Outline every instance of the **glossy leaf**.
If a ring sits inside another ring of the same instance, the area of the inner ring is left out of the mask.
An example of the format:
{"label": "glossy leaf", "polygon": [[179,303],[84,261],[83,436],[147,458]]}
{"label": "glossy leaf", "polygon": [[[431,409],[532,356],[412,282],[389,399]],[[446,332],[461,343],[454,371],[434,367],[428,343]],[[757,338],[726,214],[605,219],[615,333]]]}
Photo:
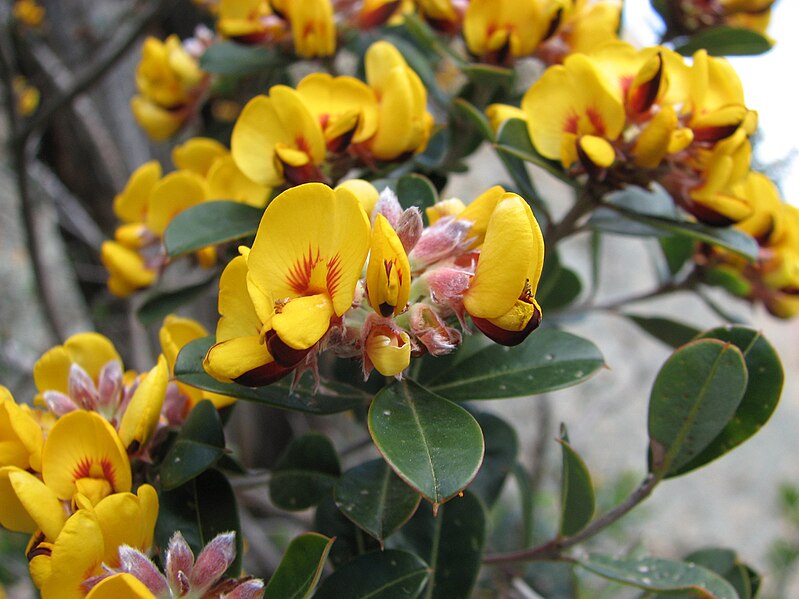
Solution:
{"label": "glossy leaf", "polygon": [[334,540],[318,533],[305,533],[293,539],[287,549],[277,568],[267,584],[264,595],[264,599],[306,599],[310,596],[320,579],[325,562]]}
{"label": "glossy leaf", "polygon": [[519,442],[515,429],[504,420],[495,415],[485,412],[472,412],[483,432],[485,443],[485,453],[482,465],[476,477],[469,486],[469,490],[476,495],[490,508],[498,499],[506,478],[512,471],[516,462]]}
{"label": "glossy leaf", "polygon": [[255,235],[264,210],[238,202],[221,200],[201,203],[182,211],[173,218],[164,234],[164,244],[168,255],[172,257],[188,253],[213,245]]}
{"label": "glossy leaf", "polygon": [[696,337],[700,332],[698,329],[677,321],[668,318],[655,316],[648,317],[625,313],[624,316],[650,335],[675,349],[687,343]]}
{"label": "glossy leaf", "polygon": [[314,595],[314,599],[378,599],[413,599],[419,596],[429,575],[427,565],[417,556],[404,551],[391,549],[364,554],[344,565],[324,579]]}
{"label": "glossy leaf", "polygon": [[736,591],[740,599],[752,599],[756,596],[760,586],[760,576],[746,564],[739,561],[735,551],[721,548],[707,548],[690,553],[683,560],[704,567],[720,575],[731,584]]}
{"label": "glossy leaf", "polygon": [[479,572],[486,539],[486,518],[485,509],[480,501],[474,494],[467,490],[462,497],[454,498],[441,507],[434,517],[432,507],[423,505],[402,531],[403,540],[416,554],[430,564],[431,575],[424,593],[425,599],[450,599],[458,597],[469,597]]}
{"label": "glossy leaf", "polygon": [[399,200],[402,207],[407,209],[412,206],[416,206],[424,213],[424,208],[433,206],[438,201],[438,194],[435,188],[428,178],[417,174],[409,174],[399,178],[396,185],[396,192]]}
{"label": "glossy leaf", "polygon": [[210,469],[183,485],[172,490],[165,490],[159,493],[159,510],[155,533],[155,544],[164,552],[173,533],[179,530],[191,547],[195,555],[218,534],[230,531],[236,531],[237,554],[235,560],[226,572],[228,576],[238,577],[241,567],[243,541],[237,509],[237,501],[229,482],[223,474],[216,470]]}
{"label": "glossy leaf", "polygon": [[561,436],[559,440],[562,450],[561,508],[560,534],[564,536],[570,536],[578,533],[590,523],[595,510],[595,495],[589,471],[585,463],[576,451],[570,445],[565,425],[561,425]]}
{"label": "glossy leaf", "polygon": [[213,44],[203,52],[200,61],[200,67],[205,71],[221,75],[242,76],[257,73],[265,68],[282,65],[284,62],[280,54],[273,49],[258,45],[244,45],[231,41],[221,41]]}
{"label": "glossy leaf", "polygon": [[328,438],[318,433],[308,433],[292,441],[274,467],[269,484],[270,498],[275,505],[285,510],[302,510],[318,504],[332,488],[340,474],[340,466],[335,449]]}
{"label": "glossy leaf", "polygon": [[137,315],[141,323],[146,326],[156,323],[160,323],[167,315],[176,312],[179,308],[192,302],[207,294],[217,281],[216,275],[198,283],[177,289],[163,290],[155,290],[142,303],[137,310]]}
{"label": "glossy leaf", "polygon": [[314,391],[314,382],[309,374],[303,377],[292,389],[290,377],[264,387],[254,388],[232,383],[222,383],[213,378],[205,372],[202,366],[203,358],[215,340],[213,336],[193,340],[180,351],[175,367],[175,376],[181,381],[192,386],[241,399],[262,403],[278,408],[315,414],[330,414],[345,411],[366,403],[372,398],[370,394],[349,384],[323,380],[318,390]]}
{"label": "glossy leaf", "polygon": [[345,516],[378,540],[383,541],[407,522],[416,510],[420,501],[420,496],[396,475],[383,459],[375,459],[359,465],[345,472],[336,485],[334,493],[337,506]]}
{"label": "glossy leaf", "polygon": [[225,452],[225,440],[221,421],[214,405],[208,400],[203,400],[192,409],[163,460],[160,470],[161,484],[165,490],[173,489],[185,483],[213,466]]}
{"label": "glossy leaf", "polygon": [[339,510],[332,495],[328,494],[317,506],[314,517],[314,530],[330,537],[335,537],[335,541],[329,553],[329,561],[336,567],[346,564],[360,554],[381,549],[379,542],[358,527]]}
{"label": "glossy leaf", "polygon": [[409,380],[390,384],[376,395],[368,413],[369,431],[379,451],[398,475],[433,504],[438,505],[455,495],[468,485],[475,476],[482,462],[484,451],[483,435],[476,420],[463,408]]}
{"label": "glossy leaf", "polygon": [[741,27],[733,27],[722,25],[694,33],[687,42],[674,49],[679,53],[688,57],[698,50],[704,48],[711,56],[749,56],[762,54],[769,51],[772,47],[772,43],[763,35],[753,30]]}
{"label": "glossy leaf", "polygon": [[536,165],[573,187],[577,185],[576,180],[568,175],[563,169],[560,163],[543,157],[536,151],[531,142],[525,121],[513,118],[504,122],[497,135],[497,150],[511,155]]}
{"label": "glossy leaf", "polygon": [[424,382],[432,392],[457,401],[508,398],[543,393],[579,384],[590,377],[604,366],[604,360],[596,345],[585,339],[556,329],[544,329],[535,332],[523,343],[515,347],[507,347],[491,344],[463,360],[443,366]]}
{"label": "glossy leaf", "polygon": [[546,258],[541,278],[536,294],[536,298],[545,314],[550,310],[556,310],[566,307],[575,301],[582,291],[582,283],[578,275],[571,269],[562,265],[556,252],[550,252]]}
{"label": "glossy leaf", "polygon": [[733,587],[725,580],[710,570],[688,563],[655,558],[617,558],[593,553],[586,558],[579,560],[579,564],[590,572],[616,582],[649,591],[654,591],[667,596],[694,597],[701,599],[739,599]]}
{"label": "glossy leaf", "polygon": [[704,339],[689,343],[678,350],[666,361],[657,376],[651,394],[649,405],[648,427],[652,453],[651,471],[658,475],[669,476],[679,473],[680,469],[700,454],[731,420],[742,399],[747,383],[747,371],[741,351],[733,345],[712,339]]}
{"label": "glossy leaf", "polygon": [[712,461],[741,444],[757,432],[770,418],[777,406],[781,395],[784,377],[783,370],[779,356],[773,347],[760,332],[747,327],[737,326],[726,326],[713,329],[704,333],[701,338],[714,339],[731,343],[741,351],[749,374],[744,394],[736,410],[733,418],[729,420],[719,434],[696,456],[677,470],[674,474],[682,474]]}

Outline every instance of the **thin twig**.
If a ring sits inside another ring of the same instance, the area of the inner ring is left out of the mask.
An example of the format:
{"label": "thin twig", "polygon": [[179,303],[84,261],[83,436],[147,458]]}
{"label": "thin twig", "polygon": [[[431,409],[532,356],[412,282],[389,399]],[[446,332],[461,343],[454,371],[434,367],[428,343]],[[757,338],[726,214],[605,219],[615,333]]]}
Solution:
{"label": "thin twig", "polygon": [[645,500],[652,492],[661,479],[649,473],[639,487],[623,502],[600,517],[594,520],[584,529],[575,535],[564,537],[559,536],[530,549],[524,549],[512,552],[487,555],[482,562],[488,564],[500,564],[509,562],[569,559],[562,555],[563,551],[592,537],[617,521]]}

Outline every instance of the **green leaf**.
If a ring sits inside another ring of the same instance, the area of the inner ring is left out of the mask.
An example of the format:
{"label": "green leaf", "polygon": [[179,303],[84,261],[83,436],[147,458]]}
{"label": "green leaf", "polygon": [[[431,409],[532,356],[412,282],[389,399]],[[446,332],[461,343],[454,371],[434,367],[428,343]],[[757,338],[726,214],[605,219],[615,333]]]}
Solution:
{"label": "green leaf", "polygon": [[194,478],[214,465],[225,452],[225,443],[223,427],[217,411],[211,401],[203,400],[192,409],[172,445],[165,456],[160,468],[160,475],[163,488],[167,490],[173,489]]}
{"label": "green leaf", "polygon": [[562,449],[561,511],[560,534],[564,536],[570,536],[578,533],[589,524],[594,514],[596,501],[593,486],[588,468],[580,456],[570,445],[565,425],[561,425],[561,438],[559,439]]}
{"label": "green leaf", "polygon": [[155,533],[155,544],[165,552],[170,538],[176,531],[180,531],[196,556],[216,535],[235,530],[237,549],[236,559],[226,572],[227,576],[238,577],[241,567],[243,539],[240,527],[236,498],[226,476],[214,469],[206,471],[189,482],[172,490],[165,490],[159,493],[159,510]]}
{"label": "green leaf", "polygon": [[480,133],[485,140],[492,142],[495,140],[494,134],[490,123],[487,117],[471,103],[464,99],[460,98],[456,98],[452,104],[452,112],[462,117],[473,125]]}
{"label": "green leaf", "polygon": [[331,493],[324,498],[317,507],[314,518],[314,529],[328,536],[336,538],[329,555],[329,560],[336,568],[345,564],[360,554],[381,549],[379,542],[359,528],[338,509]]}
{"label": "green leaf", "polygon": [[200,59],[200,66],[202,70],[212,73],[231,76],[242,76],[256,73],[268,67],[282,66],[285,62],[280,53],[273,49],[261,46],[242,45],[232,41],[223,41],[215,43],[205,50]]}
{"label": "green leaf", "polygon": [[481,106],[494,99],[508,96],[514,83],[515,77],[515,70],[483,63],[473,63],[462,66],[461,71],[469,80],[471,84],[469,88],[476,93],[468,94],[469,89],[461,91],[471,96]]}
{"label": "green leaf", "polygon": [[367,553],[342,566],[323,581],[314,595],[314,599],[409,599],[413,599],[419,596],[429,575],[427,566],[419,557],[404,551],[391,549],[383,551]]}
{"label": "green leaf", "polygon": [[695,244],[692,239],[677,235],[658,238],[659,242],[665,258],[668,269],[671,275],[676,275],[688,261],[692,259],[695,251]]}
{"label": "green leaf", "polygon": [[345,472],[336,485],[334,493],[336,504],[345,516],[378,540],[383,541],[407,522],[416,510],[420,501],[420,496],[403,482],[391,469],[385,461],[379,458],[359,465]]}
{"label": "green leaf", "polygon": [[474,478],[482,462],[484,451],[484,441],[479,425],[469,413],[459,406],[431,392],[409,379],[387,386],[375,396],[368,414],[369,431],[379,451],[399,476],[436,506],[457,494]]}
{"label": "green leaf", "polygon": [[696,597],[700,599],[739,599],[733,587],[725,580],[713,572],[699,566],[682,562],[649,557],[641,558],[616,558],[592,553],[586,558],[579,560],[579,564],[588,571],[613,581],[648,591],[666,592],[667,596]]}
{"label": "green leaf", "polygon": [[577,578],[573,564],[558,562],[532,562],[525,567],[523,576],[525,581],[529,584],[531,588],[547,599],[574,599],[579,596]]}
{"label": "green leaf", "polygon": [[269,484],[270,498],[275,505],[286,510],[302,510],[318,504],[332,488],[340,475],[340,466],[335,449],[328,438],[318,433],[308,433],[291,442],[286,451],[274,467]]}
{"label": "green leaf", "polygon": [[396,187],[397,197],[402,207],[406,209],[412,206],[417,206],[423,214],[426,208],[434,205],[438,199],[438,194],[434,186],[427,177],[417,174],[403,175],[397,182]]}
{"label": "green leaf", "polygon": [[634,323],[650,335],[675,349],[684,345],[696,337],[700,332],[699,330],[686,324],[663,317],[647,317],[624,313],[623,315]]}
{"label": "green leaf", "polygon": [[733,27],[722,25],[700,31],[692,35],[689,40],[674,50],[686,57],[701,49],[706,49],[711,56],[737,56],[758,55],[769,51],[772,47],[772,43],[763,35],[755,31],[741,27]]}
{"label": "green leaf", "polygon": [[652,452],[651,472],[667,477],[678,474],[680,469],[700,454],[731,420],[743,396],[747,383],[747,371],[741,351],[733,345],[713,339],[702,339],[690,343],[677,350],[665,363],[658,374],[652,390],[649,405],[648,428]]}
{"label": "green leaf", "polygon": [[759,590],[760,582],[760,576],[746,564],[739,561],[737,554],[732,550],[720,548],[707,548],[691,553],[685,557],[684,561],[697,564],[714,572],[721,576],[731,584],[736,591],[740,599],[753,599]]}
{"label": "green leaf", "polygon": [[513,118],[505,121],[498,132],[496,149],[500,151],[536,165],[573,187],[577,186],[577,181],[566,173],[559,162],[545,158],[536,151],[531,142],[525,121]]}
{"label": "green leaf", "polygon": [[403,529],[402,534],[403,539],[415,553],[430,565],[431,575],[424,593],[425,599],[450,599],[458,597],[469,597],[480,569],[486,538],[486,518],[485,509],[477,497],[468,490],[460,497],[456,497],[442,506],[435,516],[430,506],[424,505]]}
{"label": "green leaf", "polygon": [[505,421],[497,416],[486,412],[472,412],[483,432],[485,443],[485,453],[482,465],[476,477],[469,486],[469,490],[476,495],[490,508],[497,501],[506,478],[513,470],[518,452],[518,439],[515,429]]}
{"label": "green leaf", "polygon": [[716,267],[703,269],[702,274],[702,282],[708,285],[720,287],[724,289],[731,294],[740,297],[747,297],[752,293],[753,287],[752,283],[746,279],[738,268],[734,268],[730,266],[721,265]]}
{"label": "green leaf", "polygon": [[345,411],[367,403],[371,398],[370,394],[349,384],[323,380],[317,392],[311,376],[305,376],[291,389],[291,382],[285,379],[264,387],[254,388],[232,383],[223,383],[213,378],[203,370],[202,361],[209,348],[214,344],[215,340],[213,336],[193,340],[180,351],[175,367],[175,376],[182,382],[201,389],[242,399],[266,404],[277,408],[315,414],[330,414]]}
{"label": "green leaf", "polygon": [[318,533],[305,533],[293,539],[266,587],[264,595],[265,599],[306,599],[311,595],[321,576],[323,567],[334,540]]}
{"label": "green leaf", "polygon": [[461,361],[445,365],[435,374],[424,382],[432,392],[457,401],[508,398],[543,393],[579,384],[590,377],[604,366],[604,359],[596,346],[590,341],[572,334],[552,329],[544,329],[535,332],[523,343],[515,347],[506,347],[492,344]]}
{"label": "green leaf", "polygon": [[184,210],[175,216],[164,233],[164,243],[168,256],[173,257],[195,251],[205,247],[255,235],[264,210],[238,202],[221,200],[201,203]]}
{"label": "green leaf", "polygon": [[536,298],[545,314],[549,310],[556,310],[566,307],[575,301],[582,291],[582,283],[578,275],[571,269],[561,264],[557,252],[550,252],[546,257],[540,283],[536,292]]}
{"label": "green leaf", "polygon": [[723,326],[703,333],[701,338],[712,339],[731,343],[742,352],[749,376],[743,396],[736,410],[733,418],[729,420],[719,434],[694,458],[676,470],[674,474],[681,474],[699,467],[712,461],[741,444],[757,432],[769,419],[776,408],[781,395],[784,377],[783,370],[779,356],[773,347],[760,332],[747,327],[737,326]]}
{"label": "green leaf", "polygon": [[177,289],[163,290],[156,290],[147,297],[137,310],[137,315],[140,322],[146,326],[162,321],[167,315],[174,312],[179,308],[207,294],[209,290],[217,281],[216,275],[198,283]]}

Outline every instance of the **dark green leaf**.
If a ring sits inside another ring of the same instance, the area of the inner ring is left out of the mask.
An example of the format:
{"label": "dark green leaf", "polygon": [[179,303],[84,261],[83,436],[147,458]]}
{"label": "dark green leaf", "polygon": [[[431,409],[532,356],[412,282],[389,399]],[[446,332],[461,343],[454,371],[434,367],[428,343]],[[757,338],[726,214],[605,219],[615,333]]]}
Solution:
{"label": "dark green leaf", "polygon": [[574,599],[580,596],[578,592],[577,578],[572,564],[555,562],[533,562],[526,566],[523,577],[530,587],[546,599]]}
{"label": "dark green leaf", "polygon": [[684,561],[704,567],[720,575],[731,584],[736,591],[740,599],[754,599],[759,588],[760,580],[759,575],[745,564],[740,562],[735,552],[731,550],[720,548],[707,548],[692,553],[685,557]]}
{"label": "dark green leaf", "polygon": [[334,566],[338,567],[350,561],[356,556],[366,552],[374,551],[381,548],[377,540],[367,534],[359,528],[338,509],[331,493],[317,506],[314,519],[314,528],[323,534],[336,539],[330,552],[329,559]]}
{"label": "dark green leaf", "polygon": [[702,282],[709,285],[723,288],[729,293],[736,296],[743,297],[749,296],[752,291],[752,283],[745,278],[739,269],[723,265],[718,267],[703,269],[702,274]]}
{"label": "dark green leaf", "polygon": [[305,533],[293,539],[266,587],[264,595],[265,599],[306,599],[310,596],[319,580],[326,560],[334,539],[315,533]]}
{"label": "dark green leaf", "polygon": [[162,321],[167,315],[175,312],[179,308],[207,294],[209,290],[217,280],[216,274],[204,281],[178,289],[162,290],[154,290],[142,303],[137,310],[137,315],[141,323],[146,326]]}
{"label": "dark green leaf", "polygon": [[582,291],[582,283],[576,272],[561,264],[557,252],[550,252],[546,258],[541,278],[536,294],[536,298],[545,314],[550,310],[557,310],[565,307],[575,301]]}
{"label": "dark green leaf", "polygon": [[561,437],[559,441],[562,447],[561,511],[560,534],[564,536],[569,536],[579,533],[591,520],[595,510],[595,496],[590,474],[586,465],[580,456],[570,445],[565,425],[561,425]]}
{"label": "dark green leaf", "polygon": [[426,599],[450,599],[458,597],[469,597],[479,572],[486,538],[486,521],[485,508],[475,495],[466,490],[463,496],[454,498],[441,507],[435,516],[431,507],[426,505],[421,506],[417,513],[402,531],[402,537],[414,552],[430,565],[432,572],[424,595]]}
{"label": "dark green leaf", "polygon": [[200,60],[200,67],[205,71],[221,75],[240,76],[255,74],[266,68],[283,65],[284,61],[280,53],[273,49],[262,46],[242,45],[232,41],[223,41],[215,43],[205,50]]}
{"label": "dark green leaf", "polygon": [[161,482],[164,489],[169,490],[180,486],[210,468],[221,458],[225,451],[225,440],[221,421],[214,405],[208,400],[203,400],[192,409],[172,445],[165,456],[160,469]]}
{"label": "dark green leaf", "polygon": [[175,216],[164,233],[164,244],[168,255],[172,257],[195,251],[204,247],[255,235],[264,210],[238,202],[221,200],[201,203],[184,210]]}
{"label": "dark green leaf", "polygon": [[490,123],[486,116],[471,103],[461,98],[458,98],[453,101],[452,108],[453,112],[463,117],[473,125],[481,134],[486,141],[494,142],[494,134]]}
{"label": "dark green leaf", "polygon": [[763,35],[755,31],[741,27],[732,27],[724,25],[700,31],[692,35],[689,40],[675,49],[678,53],[687,56],[691,55],[698,50],[704,48],[711,56],[742,56],[763,54],[771,49],[772,43]]}
{"label": "dark green leaf", "polygon": [[409,379],[389,385],[376,395],[368,413],[369,430],[378,449],[397,474],[436,506],[442,503],[465,488],[478,472],[484,453],[484,441],[479,425],[469,413],[459,406],[431,392]]}
{"label": "dark green leaf", "polygon": [[743,397],[735,412],[734,416],[714,439],[696,457],[676,470],[675,474],[682,474],[707,463],[730,451],[756,433],[768,420],[776,408],[781,395],[784,377],[783,370],[778,354],[761,333],[750,328],[738,326],[726,326],[710,330],[703,334],[702,338],[717,339],[724,342],[730,342],[742,352],[749,376]]}
{"label": "dark green leaf", "polygon": [[415,512],[420,501],[420,496],[403,482],[383,459],[375,459],[359,465],[345,472],[335,487],[335,497],[336,503],[343,514],[375,538],[382,541],[404,525]]}
{"label": "dark green leaf", "polygon": [[435,204],[438,199],[438,195],[435,188],[428,178],[417,174],[411,174],[400,177],[396,185],[396,191],[398,199],[402,207],[407,209],[412,206],[417,206],[423,214],[425,209]]}
{"label": "dark green leaf", "polygon": [[660,16],[664,21],[664,22],[668,23],[668,5],[667,0],[649,0],[652,7]]}
{"label": "dark green leaf", "polygon": [[503,152],[539,166],[557,178],[574,187],[578,182],[566,173],[559,162],[545,158],[536,151],[531,142],[525,121],[513,118],[505,121],[498,132],[497,141],[497,149]]}
{"label": "dark green leaf", "polygon": [[693,257],[695,249],[695,243],[692,239],[682,236],[676,235],[672,236],[660,237],[659,240],[667,265],[669,271],[671,275],[677,274],[688,261]]}
{"label": "dark green leaf", "polygon": [[494,505],[499,496],[506,478],[515,465],[518,452],[518,440],[515,429],[499,417],[486,412],[473,412],[473,415],[482,429],[485,441],[485,453],[483,463],[476,477],[470,485],[469,490],[478,496],[489,508]]}
{"label": "dark green leaf", "polygon": [[704,450],[733,417],[747,386],[747,371],[741,351],[733,345],[713,339],[704,339],[689,343],[678,350],[666,361],[657,376],[650,396],[648,426],[652,452],[651,470],[656,474],[672,476]]}
{"label": "dark green leaf", "polygon": [[579,564],[590,572],[616,582],[649,591],[668,592],[667,596],[696,597],[700,599],[739,599],[735,591],[728,582],[713,572],[704,568],[683,562],[654,558],[615,558],[603,555],[593,554],[586,558],[579,560]]}
{"label": "dark green leaf", "polygon": [[478,105],[482,106],[492,99],[500,97],[508,97],[515,80],[515,71],[511,69],[483,63],[473,63],[465,65],[461,69],[462,73],[468,78],[475,93],[469,95],[476,100]]}
{"label": "dark green leaf", "polygon": [[623,315],[629,319],[643,330],[652,336],[675,349],[687,343],[696,337],[700,332],[699,330],[686,324],[663,317],[647,317],[624,313]]}
{"label": "dark green leaf", "polygon": [[680,216],[672,197],[662,186],[654,185],[651,190],[634,185],[630,185],[621,190],[607,194],[604,199],[604,204],[640,215],[675,220]]}
{"label": "dark green leaf", "polygon": [[587,379],[604,366],[604,359],[595,345],[586,339],[554,329],[545,329],[534,332],[521,346],[507,347],[491,344],[468,358],[440,369],[437,374],[427,379],[425,384],[431,391],[456,401],[506,398],[537,394],[576,385]]}
{"label": "dark green leaf", "polygon": [[366,403],[371,399],[371,395],[362,390],[348,384],[324,380],[315,393],[314,384],[310,376],[305,376],[291,390],[291,382],[285,379],[264,387],[254,388],[232,383],[221,383],[203,371],[202,361],[208,350],[215,341],[213,336],[193,340],[181,350],[175,366],[175,376],[182,382],[198,388],[251,401],[262,403],[278,408],[316,414],[330,414],[345,411]]}
{"label": "dark green leaf", "polygon": [[423,587],[429,576],[427,565],[416,556],[408,552],[397,550],[386,550],[362,555],[341,567],[323,581],[314,595],[314,599],[413,599],[419,596]]}
{"label": "dark green leaf", "polygon": [[176,531],[180,531],[197,556],[203,547],[219,534],[230,531],[236,531],[237,554],[235,560],[226,573],[229,576],[238,577],[241,567],[243,537],[240,528],[236,498],[226,477],[218,471],[213,469],[206,471],[189,482],[172,490],[165,490],[159,493],[159,510],[155,533],[155,544],[165,553],[170,538]]}
{"label": "dark green leaf", "polygon": [[270,497],[274,504],[283,509],[290,510],[301,510],[318,504],[332,488],[340,474],[340,466],[335,449],[328,438],[318,433],[308,433],[293,441],[275,466],[269,483]]}

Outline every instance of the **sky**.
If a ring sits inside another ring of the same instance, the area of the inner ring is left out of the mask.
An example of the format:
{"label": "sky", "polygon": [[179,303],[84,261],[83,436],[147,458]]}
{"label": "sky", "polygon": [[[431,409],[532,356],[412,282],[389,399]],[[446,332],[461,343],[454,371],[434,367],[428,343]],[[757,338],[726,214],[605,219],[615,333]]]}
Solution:
{"label": "sky", "polygon": [[[729,57],[742,81],[747,107],[757,111],[759,116],[759,139],[755,147],[755,165],[767,168],[782,192],[784,200],[799,207],[799,64],[799,36],[795,25],[799,22],[799,3],[794,0],[778,0],[772,9],[772,18],[768,33],[776,42],[774,48],[766,54],[752,57]],[[635,46],[651,45],[657,43],[657,31],[662,29],[662,22],[652,10],[647,0],[626,0],[625,5],[628,33]]]}

